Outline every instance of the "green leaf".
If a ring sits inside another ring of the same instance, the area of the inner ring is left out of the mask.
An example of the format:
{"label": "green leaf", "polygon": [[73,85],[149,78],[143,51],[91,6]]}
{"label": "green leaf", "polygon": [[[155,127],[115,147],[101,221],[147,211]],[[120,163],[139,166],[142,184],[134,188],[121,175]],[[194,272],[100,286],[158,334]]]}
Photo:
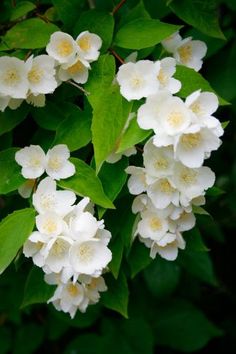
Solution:
{"label": "green leaf", "polygon": [[80,12],[84,2],[84,0],[52,0],[52,2],[57,12],[59,17],[61,20],[65,25],[66,26],[70,28],[74,25],[78,18],[78,13]]}
{"label": "green leaf", "polygon": [[80,148],[87,145],[91,140],[91,111],[82,111],[76,106],[76,107],[72,113],[66,119],[61,122],[56,131],[55,141],[54,139],[53,145],[60,144],[66,144],[71,152]]}
{"label": "green leaf", "polygon": [[10,19],[12,21],[14,21],[19,18],[24,16],[25,15],[29,12],[35,9],[36,7],[32,2],[28,1],[23,1],[18,3],[17,3],[15,7],[13,8]]}
{"label": "green leaf", "polygon": [[204,215],[211,216],[205,209],[199,206],[196,206],[194,204],[192,210],[194,214]]}
{"label": "green leaf", "polygon": [[125,15],[121,17],[121,21],[119,23],[119,28],[124,25],[134,20],[139,19],[150,19],[150,16],[145,7],[142,0],[136,5],[136,6],[128,11]]}
{"label": "green leaf", "polygon": [[75,25],[74,30],[74,35],[77,36],[84,31],[89,31],[96,34],[101,37],[102,41],[103,41],[101,50],[104,52],[108,49],[111,43],[113,35],[114,25],[114,19],[112,15],[108,12],[104,11],[92,10],[88,10],[90,11],[83,12]]}
{"label": "green leaf", "polygon": [[218,187],[214,186],[214,187],[209,188],[206,193],[207,196],[216,197],[221,196],[221,195],[226,193],[225,191]]}
{"label": "green leaf", "polygon": [[[187,250],[201,252],[205,252],[209,251],[209,250],[204,243],[200,232],[198,228],[196,227],[195,227],[192,229],[184,233],[184,237],[187,243]],[[184,250],[183,252],[185,252]]]}
{"label": "green leaf", "polygon": [[106,279],[106,284],[108,288],[108,291],[103,293],[102,296],[101,301],[104,306],[108,308],[116,311],[126,318],[128,318],[128,301],[129,293],[127,281],[125,276],[123,272],[120,272],[118,279],[114,279],[110,274],[110,276],[108,275]]}
{"label": "green leaf", "polygon": [[208,320],[202,311],[197,308],[189,302],[182,300],[176,300],[171,303],[170,301],[158,308],[158,312],[156,314],[154,325],[156,342],[158,345],[170,347],[171,348],[183,352],[191,352],[199,350],[205,346],[209,341],[211,339],[217,336],[222,335],[222,331],[218,329],[215,325]]}
{"label": "green leaf", "polygon": [[23,104],[16,110],[12,110],[8,108],[3,112],[0,112],[0,136],[5,133],[10,131],[23,121],[27,116],[29,112],[30,108],[27,104]]}
{"label": "green leaf", "polygon": [[94,147],[96,166],[97,171],[99,171],[103,163],[106,159],[116,148],[119,143],[119,140],[128,117],[132,108],[132,103],[127,101],[120,95],[119,86],[117,85],[113,85],[104,93],[103,97],[100,97],[100,101],[93,110],[92,133],[92,139]]}
{"label": "green leaf", "polygon": [[219,25],[217,3],[215,0],[172,0],[169,5],[172,11],[181,19],[209,36],[215,37],[216,38],[225,39],[225,37],[221,30]]}
{"label": "green leaf", "polygon": [[169,295],[174,291],[178,284],[180,279],[180,267],[174,262],[170,262],[158,256],[144,271],[144,277],[150,292],[155,296],[159,298],[163,298]]}
{"label": "green leaf", "polygon": [[21,308],[34,304],[45,303],[53,296],[56,287],[52,285],[47,284],[44,280],[44,273],[41,268],[35,266],[34,265],[28,275],[26,282],[24,291],[24,295],[22,303]]}
{"label": "green leaf", "polygon": [[28,208],[26,209],[18,210],[9,215],[1,221],[0,226],[0,274],[5,270],[14,258],[20,248],[24,243],[31,233],[33,229],[35,221],[35,210]]}
{"label": "green leaf", "polygon": [[121,264],[122,260],[124,245],[122,237],[121,238],[119,234],[114,240],[112,237],[111,243],[110,241],[109,247],[112,253],[112,259],[110,263],[109,264],[109,268],[111,271],[115,279],[119,278],[118,277]]}
{"label": "green leaf", "polygon": [[[175,74],[175,78],[181,81],[182,85],[181,89],[178,93],[179,96],[184,98],[186,97],[195,91],[201,89],[201,91],[209,91],[214,93],[217,94],[214,90],[210,85],[207,80],[203,78],[201,74],[195,71],[194,69],[188,68],[184,66],[177,65],[177,69]],[[225,100],[222,98],[218,96],[220,105],[228,105],[229,103]]]}
{"label": "green leaf", "polygon": [[114,208],[113,204],[104,192],[102,184],[100,180],[96,175],[95,171],[83,161],[76,158],[70,158],[71,162],[75,165],[76,169],[76,174],[73,176],[65,180],[61,180],[57,183],[61,188],[73,191],[80,196],[88,196],[94,203],[99,205],[105,208]]}
{"label": "green leaf", "polygon": [[224,130],[228,125],[229,125],[230,121],[224,121],[226,122],[222,122],[221,125]]}
{"label": "green leaf", "polygon": [[10,148],[8,149],[0,152],[0,177],[1,175],[0,182],[0,194],[6,194],[17,189],[21,185],[25,182],[25,180],[21,174],[21,167],[16,163],[15,158],[15,153],[16,153],[18,149],[16,148]]}
{"label": "green leaf", "polygon": [[48,44],[50,37],[52,33],[59,30],[58,27],[53,24],[44,22],[43,20],[36,18],[31,18],[33,19],[28,19],[18,23],[9,30],[6,34],[3,39],[7,46],[11,49],[19,48],[24,49],[29,49],[44,48]]}
{"label": "green leaf", "polygon": [[32,107],[31,109],[31,113],[34,119],[40,127],[45,129],[48,130],[55,131],[59,125],[65,118],[64,114],[63,113],[58,106],[58,105],[53,102],[49,101],[47,101],[46,105],[43,107]]}
{"label": "green leaf", "polygon": [[150,256],[150,250],[143,244],[138,240],[136,240],[132,246],[130,253],[128,256],[128,262],[130,267],[131,273],[131,277],[134,278],[139,272],[145,268],[152,262],[152,258]]}
{"label": "green leaf", "polygon": [[11,354],[30,354],[35,353],[40,346],[43,342],[44,338],[44,329],[42,325],[32,322],[27,321],[27,324],[22,325],[20,326],[15,334],[14,341],[14,349]]}
{"label": "green leaf", "polygon": [[119,142],[119,144],[118,148],[116,152],[120,153],[132,147],[148,138],[152,132],[151,130],[144,130],[140,128],[137,122],[137,118],[135,115],[130,121],[128,126],[126,130],[124,132]]}
{"label": "green leaf", "polygon": [[114,44],[120,47],[130,49],[141,49],[151,47],[159,43],[166,38],[181,28],[181,26],[172,25],[170,24],[164,23],[158,20],[150,19],[137,19],[130,22],[119,29],[115,37]]}

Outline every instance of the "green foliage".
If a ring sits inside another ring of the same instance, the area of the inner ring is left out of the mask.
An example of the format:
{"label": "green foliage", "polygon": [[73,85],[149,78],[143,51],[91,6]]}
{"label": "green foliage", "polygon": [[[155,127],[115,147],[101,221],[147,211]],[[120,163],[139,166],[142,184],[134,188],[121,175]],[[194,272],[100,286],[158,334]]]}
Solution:
{"label": "green foliage", "polygon": [[22,303],[21,308],[34,304],[43,303],[47,302],[52,296],[55,290],[55,286],[49,285],[44,281],[44,274],[42,270],[38,267],[34,266],[29,273],[26,282],[24,291],[24,295]]}
{"label": "green foliage", "polygon": [[99,205],[105,208],[112,208],[114,207],[112,203],[109,199],[104,192],[102,184],[100,180],[96,175],[94,170],[83,161],[75,158],[71,158],[71,162],[75,165],[76,169],[76,174],[73,176],[65,180],[61,180],[57,183],[60,187],[68,190],[71,190],[80,196],[88,196],[94,203]]}
{"label": "green foliage", "polygon": [[14,21],[22,17],[31,11],[35,9],[35,5],[32,2],[28,1],[23,1],[19,3],[18,3],[14,9],[12,11],[10,19],[12,21]]}
{"label": "green foliage", "polygon": [[0,226],[0,274],[4,271],[15,257],[20,248],[29,236],[33,229],[35,220],[35,213],[33,209],[28,208],[26,209],[18,210],[9,215],[1,221]]}
{"label": "green foliage", "polygon": [[[46,46],[52,33],[58,30],[58,27],[53,24],[44,22],[43,20],[36,18],[32,18],[18,23],[7,32],[3,39],[4,42],[9,49],[14,49],[18,48],[23,49],[31,49],[42,48]],[[32,36],[32,33],[37,33],[37,36]]]}
{"label": "green foliage", "polygon": [[23,104],[19,109],[15,110],[6,109],[5,112],[0,112],[0,136],[3,134],[12,130],[26,118],[28,113],[30,109],[30,107],[25,104]]}
{"label": "green foliage", "polygon": [[115,37],[114,44],[121,48],[136,49],[141,49],[150,47],[155,45],[159,43],[164,39],[180,29],[182,27],[165,23],[158,20],[148,19],[139,19],[139,18],[126,24],[119,29]]}
{"label": "green foliage", "polygon": [[53,5],[54,5],[60,19],[64,24],[67,27],[71,28],[75,23],[78,17],[78,14],[81,10],[81,8],[84,2],[84,0],[52,0]]}
{"label": "green foliage", "polygon": [[10,148],[8,149],[0,152],[0,172],[1,176],[0,183],[0,194],[6,194],[17,189],[19,186],[23,184],[25,180],[22,176],[20,172],[20,166],[16,164],[15,159],[15,153],[16,153],[18,149],[16,148]]}

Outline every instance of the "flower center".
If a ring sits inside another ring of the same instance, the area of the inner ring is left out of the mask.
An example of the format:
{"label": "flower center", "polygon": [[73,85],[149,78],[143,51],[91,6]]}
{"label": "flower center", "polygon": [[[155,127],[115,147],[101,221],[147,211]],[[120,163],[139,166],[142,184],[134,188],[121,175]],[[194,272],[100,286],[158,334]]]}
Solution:
{"label": "flower center", "polygon": [[161,221],[158,217],[154,217],[150,219],[149,223],[150,227],[152,230],[152,231],[156,232],[154,231],[158,231],[162,229],[162,225]]}
{"label": "flower center", "polygon": [[167,82],[168,77],[167,76],[164,72],[163,69],[160,69],[159,73],[157,77],[157,78],[162,85],[165,85]]}
{"label": "flower center", "polygon": [[201,134],[198,132],[199,133],[187,134],[182,135],[181,139],[181,143],[184,147],[186,149],[190,149],[195,148],[200,145],[202,139],[201,138]]}
{"label": "flower center", "polygon": [[171,185],[169,181],[166,179],[162,179],[160,182],[160,188],[161,192],[168,194],[171,194],[174,190],[174,189]]}
{"label": "flower center", "polygon": [[59,42],[57,46],[57,50],[58,54],[62,56],[63,57],[70,56],[68,55],[72,54],[73,50],[73,46],[72,45],[69,41],[64,39]]}
{"label": "flower center", "polygon": [[52,209],[55,205],[56,204],[55,195],[53,194],[43,194],[41,197],[41,204],[44,209],[48,210]]}
{"label": "flower center", "polygon": [[4,83],[9,86],[13,86],[20,82],[20,76],[17,70],[13,68],[8,70],[7,70],[4,76]]}
{"label": "flower center", "polygon": [[187,62],[191,59],[192,53],[192,49],[191,45],[187,44],[188,45],[181,46],[178,50],[179,55],[182,62],[185,63],[189,63]]}
{"label": "flower center", "polygon": [[79,59],[78,61],[67,69],[68,73],[72,75],[74,74],[81,73],[84,71],[84,66]]}
{"label": "flower center", "polygon": [[87,36],[85,36],[83,37],[77,41],[78,44],[83,51],[88,51],[91,47],[91,42],[89,37]]}
{"label": "flower center", "polygon": [[184,120],[182,112],[176,111],[172,111],[169,115],[167,119],[167,120],[170,125],[171,126],[175,128],[177,128],[181,126]]}
{"label": "flower center", "polygon": [[48,163],[48,167],[53,170],[59,170],[61,168],[62,164],[62,162],[60,158],[56,156],[53,156],[55,157],[49,159]]}
{"label": "flower center", "polygon": [[65,254],[67,254],[68,249],[68,245],[66,241],[59,239],[55,241],[53,245],[50,254],[56,257],[63,258]]}
{"label": "flower center", "polygon": [[180,178],[182,182],[186,185],[190,185],[195,183],[197,179],[197,172],[193,170],[186,168],[181,172]]}
{"label": "flower center", "polygon": [[131,83],[132,88],[137,89],[141,87],[143,83],[143,79],[137,76],[133,76],[133,77],[130,81],[130,85]]}
{"label": "flower center", "polygon": [[93,251],[90,246],[91,245],[83,244],[79,246],[78,255],[82,262],[89,263],[92,259],[93,255]]}
{"label": "flower center", "polygon": [[154,167],[158,170],[163,169],[163,170],[167,169],[169,164],[167,160],[161,157],[160,159],[159,157],[159,159],[155,161]]}
{"label": "flower center", "polygon": [[54,233],[57,229],[57,225],[55,221],[50,219],[48,219],[43,226],[43,229],[45,234],[49,234]]}
{"label": "flower center", "polygon": [[193,113],[198,114],[202,114],[203,112],[201,105],[200,106],[199,102],[193,102],[195,103],[191,104],[189,108],[191,109]]}
{"label": "flower center", "polygon": [[76,285],[77,284],[69,283],[71,284],[67,285],[67,290],[71,297],[76,297],[78,295],[79,291]]}
{"label": "flower center", "polygon": [[36,84],[40,82],[43,76],[43,72],[44,73],[42,69],[36,66],[35,66],[29,71],[28,76],[28,78],[31,83]]}
{"label": "flower center", "polygon": [[29,161],[29,166],[32,167],[37,168],[41,166],[42,162],[40,158],[37,156],[35,155],[31,157]]}

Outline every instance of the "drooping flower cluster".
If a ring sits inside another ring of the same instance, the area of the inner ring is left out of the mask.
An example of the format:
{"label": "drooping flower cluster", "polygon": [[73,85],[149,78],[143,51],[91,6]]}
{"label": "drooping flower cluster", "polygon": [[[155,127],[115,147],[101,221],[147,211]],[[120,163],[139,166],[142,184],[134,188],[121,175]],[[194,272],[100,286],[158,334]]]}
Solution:
{"label": "drooping flower cluster", "polygon": [[[155,135],[144,145],[143,159],[144,167],[129,166],[126,170],[131,176],[128,182],[128,187],[131,194],[138,195],[134,200],[132,209],[134,213],[140,213],[140,219],[135,233],[145,245],[151,249],[150,254],[153,259],[157,253],[162,257],[172,261],[177,257],[179,248],[185,249],[185,242],[182,236],[182,232],[192,229],[195,224],[195,217],[193,213],[193,206],[199,206],[205,203],[205,193],[208,188],[213,186],[216,177],[210,168],[203,166],[204,160],[210,157],[212,151],[217,150],[221,143],[220,136],[224,133],[220,123],[212,114],[218,109],[218,98],[214,93],[197,91],[188,96],[185,101],[173,95],[181,89],[181,82],[173,78],[175,71],[176,59],[167,57],[159,61],[140,60],[135,63],[127,63],[120,66],[117,76],[121,94],[128,100],[147,98],[146,102],[139,107],[137,115],[137,121],[140,127],[145,130],[153,129]],[[171,38],[166,40],[166,48],[174,53],[181,53],[188,50],[192,61],[185,62],[174,55],[178,61],[185,65],[192,66],[196,70],[200,70],[200,59],[204,56],[202,49],[206,45],[200,45],[200,41],[182,40],[178,33]],[[185,45],[189,46],[186,50]]]}
{"label": "drooping flower cluster", "polygon": [[198,40],[192,40],[192,37],[188,37],[184,39],[180,36],[179,32],[177,32],[172,35],[163,41],[162,42],[163,47],[167,52],[172,53],[174,58],[176,59],[177,63],[188,67],[193,69],[198,72],[201,68],[203,63],[202,59],[206,54],[207,48],[206,44],[202,41]]}
{"label": "drooping flower cluster", "polygon": [[[26,257],[32,257],[34,264],[42,268],[45,273],[45,281],[50,284],[58,285],[54,295],[49,301],[59,310],[70,313],[72,318],[78,309],[84,313],[88,305],[98,302],[100,297],[99,292],[107,290],[102,274],[113,256],[107,246],[111,237],[110,231],[105,230],[103,220],[98,221],[94,216],[93,206],[88,198],[83,198],[77,205],[75,192],[56,189],[56,179],[66,178],[75,174],[75,166],[68,159],[70,155],[67,145],[56,145],[45,154],[40,146],[31,145],[18,151],[15,156],[17,163],[22,166],[22,173],[25,178],[38,178],[46,171],[49,177],[42,179],[32,197],[32,203],[38,214],[36,218],[36,230],[30,235],[23,248],[23,252]],[[35,180],[31,187],[35,184]]]}
{"label": "drooping flower cluster", "polygon": [[66,81],[71,79],[78,83],[84,84],[88,78],[88,70],[91,69],[90,63],[98,59],[102,42],[100,37],[87,31],[80,33],[75,41],[69,34],[59,31],[52,34],[46,49],[48,55],[43,54],[35,57],[32,55],[25,61],[19,59],[14,57],[6,56],[0,57],[0,111],[4,111],[8,107],[15,109],[19,107],[24,100],[31,104],[40,107],[45,106],[45,94],[53,93],[62,81]]}

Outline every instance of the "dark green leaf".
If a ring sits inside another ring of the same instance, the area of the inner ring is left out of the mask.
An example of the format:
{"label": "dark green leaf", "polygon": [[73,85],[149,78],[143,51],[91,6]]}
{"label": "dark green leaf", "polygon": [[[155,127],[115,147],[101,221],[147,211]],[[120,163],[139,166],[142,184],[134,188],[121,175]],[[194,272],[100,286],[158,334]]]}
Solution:
{"label": "dark green leaf", "polygon": [[143,244],[138,240],[136,240],[132,246],[130,254],[128,256],[128,262],[130,267],[131,273],[131,277],[134,278],[139,272],[145,268],[152,262],[152,258],[150,256],[150,250]]}
{"label": "dark green leaf", "polygon": [[5,133],[10,131],[23,121],[27,116],[30,109],[30,108],[27,104],[23,104],[16,110],[12,110],[8,108],[3,112],[0,112],[0,136]]}
{"label": "dark green leaf", "polygon": [[172,25],[170,24],[164,23],[158,20],[150,19],[137,19],[132,21],[120,28],[115,37],[114,44],[120,47],[130,49],[139,49],[151,47],[159,43],[166,38],[181,28],[181,26]]}
{"label": "dark green leaf", "polygon": [[21,2],[16,4],[12,11],[10,20],[13,21],[14,21],[19,18],[25,15],[29,12],[35,9],[36,6],[31,2],[29,1],[23,1]]}
{"label": "dark green leaf", "polygon": [[55,131],[59,125],[65,118],[64,114],[61,111],[57,104],[54,103],[48,100],[45,106],[41,108],[37,107],[32,107],[31,109],[31,113],[34,119],[40,127],[49,130]]}
{"label": "dark green leaf", "polygon": [[113,204],[104,192],[101,181],[96,175],[94,170],[83,161],[76,158],[71,158],[71,162],[75,165],[76,169],[76,174],[73,176],[65,180],[61,180],[57,183],[61,188],[73,191],[80,196],[88,196],[94,203],[99,205],[105,208],[114,208]]}
{"label": "dark green leaf", "polygon": [[55,291],[55,286],[50,285],[45,282],[44,279],[44,273],[41,268],[34,266],[33,266],[28,276],[25,286],[24,295],[22,303],[21,308],[34,304],[42,303],[46,303],[53,295]]}
{"label": "dark green leaf", "polygon": [[113,241],[113,237],[109,245],[110,250],[111,248],[112,254],[112,259],[110,263],[109,264],[109,268],[111,271],[115,279],[119,278],[118,277],[122,259],[124,246],[123,239],[121,238],[119,234]]}
{"label": "dark green leaf", "polygon": [[25,182],[25,180],[21,174],[21,167],[16,163],[15,158],[15,153],[16,153],[18,149],[16,148],[10,148],[8,149],[0,152],[0,176],[1,174],[0,183],[0,194],[6,194],[17,189],[21,185]]}
{"label": "dark green leaf", "polygon": [[1,221],[0,226],[0,274],[5,270],[14,258],[20,248],[32,232],[34,226],[35,220],[35,210],[28,208],[26,209],[18,210],[9,215]]}
{"label": "dark green leaf", "polygon": [[78,18],[78,14],[80,13],[84,0],[52,0],[53,5],[54,5],[59,17],[66,26],[70,28],[74,25]]}

